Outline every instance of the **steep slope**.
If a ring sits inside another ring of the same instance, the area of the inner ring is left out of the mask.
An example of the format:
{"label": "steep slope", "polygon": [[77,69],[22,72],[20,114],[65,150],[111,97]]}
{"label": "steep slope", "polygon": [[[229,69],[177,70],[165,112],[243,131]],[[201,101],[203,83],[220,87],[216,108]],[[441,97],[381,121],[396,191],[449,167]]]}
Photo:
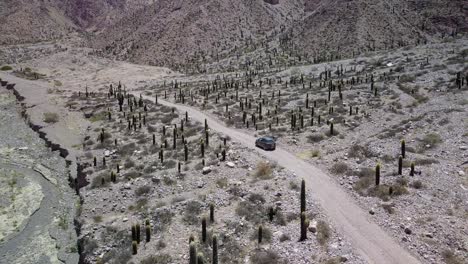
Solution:
{"label": "steep slope", "polygon": [[27,0],[6,0],[0,2],[0,45],[5,44],[16,44],[28,42],[34,42],[53,39],[60,38],[77,29],[72,21],[66,17],[64,13],[54,1],[47,2],[36,0],[29,1]]}
{"label": "steep slope", "polygon": [[65,14],[73,20],[80,27],[89,31],[97,31],[106,28],[115,23],[124,16],[134,12],[139,9],[154,3],[154,0],[67,0],[61,3],[61,8],[65,10]]}
{"label": "steep slope", "polygon": [[352,1],[344,0],[311,0],[306,3],[307,16],[292,28],[290,35],[294,42],[312,54],[327,52],[345,52],[349,53],[375,49],[384,49],[401,45],[417,44],[427,41],[436,41],[455,32],[468,32],[468,7],[464,1],[438,1],[432,0],[428,1],[416,0],[412,1],[356,0]]}
{"label": "steep slope", "polygon": [[127,14],[132,13],[136,10],[153,3],[153,0],[51,0],[47,1],[37,0],[20,0],[16,1],[10,0],[0,1],[0,44],[15,44],[42,41],[61,38],[72,32],[83,31],[97,31],[107,28]]}
{"label": "steep slope", "polygon": [[303,1],[299,0],[289,1],[281,1],[277,4],[266,3],[262,0],[249,0],[233,1],[223,0],[181,1],[160,0],[155,3],[127,16],[97,36],[93,43],[96,47],[104,49],[107,54],[113,55],[120,59],[127,59],[135,62],[159,65],[163,64],[173,66],[178,63],[184,62],[197,53],[201,54],[221,52],[239,45],[249,39],[256,39],[265,36],[267,32],[275,29],[279,30],[281,26],[288,27],[303,15]]}
{"label": "steep slope", "polygon": [[[455,32],[468,33],[468,4],[462,0],[414,0],[410,1],[390,0],[243,0],[236,1],[224,0],[84,0],[17,1],[5,0],[0,3],[0,44],[13,44],[61,38],[72,32],[87,31],[84,44],[97,49],[96,54],[139,63],[168,66],[174,68],[196,61],[216,60],[219,55],[233,55],[261,47],[260,42],[275,42],[279,39],[287,40],[286,50],[294,42],[296,50],[314,57],[318,54],[333,53],[350,55],[357,52],[439,41]],[[231,52],[237,48],[237,53]]]}

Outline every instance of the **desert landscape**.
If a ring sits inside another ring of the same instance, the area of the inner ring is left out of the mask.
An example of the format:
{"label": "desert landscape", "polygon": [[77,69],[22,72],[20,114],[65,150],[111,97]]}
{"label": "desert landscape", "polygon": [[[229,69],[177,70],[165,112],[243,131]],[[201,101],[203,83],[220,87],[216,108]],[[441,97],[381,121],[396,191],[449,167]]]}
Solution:
{"label": "desert landscape", "polygon": [[[0,121],[0,193],[0,263],[191,263],[251,263],[255,264],[316,263],[433,263],[462,264],[468,262],[468,3],[461,1],[386,1],[276,0],[208,1],[124,0],[114,1],[47,1],[0,2]],[[274,142],[274,150],[266,150],[257,140],[265,138]]]}

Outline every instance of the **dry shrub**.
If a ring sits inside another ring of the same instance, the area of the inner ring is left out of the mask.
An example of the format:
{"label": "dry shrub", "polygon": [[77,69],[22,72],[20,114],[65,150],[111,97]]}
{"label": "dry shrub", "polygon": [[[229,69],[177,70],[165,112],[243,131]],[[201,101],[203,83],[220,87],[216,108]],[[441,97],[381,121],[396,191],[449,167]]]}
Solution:
{"label": "dry shrub", "polygon": [[427,134],[421,141],[424,145],[430,145],[431,148],[436,146],[442,142],[442,140],[439,134],[433,133],[429,133],[431,134]]}
{"label": "dry shrub", "polygon": [[355,144],[349,149],[348,154],[348,156],[351,158],[361,158],[359,159],[365,158],[369,158],[374,157],[377,155],[371,151],[368,146],[363,146],[356,144]]}
{"label": "dry shrub", "polygon": [[135,191],[136,196],[141,196],[147,194],[151,191],[151,187],[146,185],[144,186],[138,187]]}
{"label": "dry shrub", "polygon": [[47,112],[43,114],[44,116],[44,122],[49,123],[54,123],[58,122],[59,117],[57,113]]}
{"label": "dry shrub", "polygon": [[395,213],[394,204],[382,204],[382,208],[388,213],[391,214]]}
{"label": "dry shrub", "polygon": [[199,214],[200,214],[202,210],[202,206],[204,206],[198,201],[192,200],[188,202],[187,202],[183,218],[183,220],[187,223],[191,225],[197,224],[198,222]]}
{"label": "dry shrub", "polygon": [[271,179],[272,177],[272,169],[269,163],[264,161],[257,163],[257,168],[255,173],[255,177],[262,180]]}
{"label": "dry shrub", "polygon": [[262,251],[258,250],[252,255],[251,260],[253,264],[278,264],[283,263],[283,262],[280,257],[277,253],[271,250],[266,251]]}
{"label": "dry shrub", "polygon": [[172,263],[172,259],[170,255],[166,254],[162,254],[160,255],[152,255],[147,257],[140,262],[142,264],[152,264],[156,263],[161,264],[167,264]]}
{"label": "dry shrub", "polygon": [[318,242],[322,245],[324,245],[327,243],[331,236],[331,230],[328,224],[326,223],[322,220],[319,220],[317,224],[317,238]]}
{"label": "dry shrub", "polygon": [[349,170],[349,168],[347,164],[343,162],[338,162],[333,165],[330,170],[333,174],[335,174],[339,175],[347,173]]}
{"label": "dry shrub", "polygon": [[462,258],[454,254],[451,250],[447,249],[442,252],[442,256],[446,264],[461,264],[466,263]]}
{"label": "dry shrub", "polygon": [[316,143],[322,141],[324,139],[324,135],[320,133],[313,133],[308,136],[307,137],[309,143]]}

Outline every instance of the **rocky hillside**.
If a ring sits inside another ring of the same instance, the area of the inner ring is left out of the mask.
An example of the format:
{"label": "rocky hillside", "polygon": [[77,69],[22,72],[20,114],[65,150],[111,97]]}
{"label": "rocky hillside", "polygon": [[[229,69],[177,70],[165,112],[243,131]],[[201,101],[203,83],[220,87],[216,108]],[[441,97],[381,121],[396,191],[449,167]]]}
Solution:
{"label": "rocky hillside", "polygon": [[306,17],[291,28],[290,35],[294,42],[312,54],[324,52],[350,53],[368,50],[393,48],[399,46],[418,44],[430,41],[439,41],[446,36],[468,31],[468,6],[465,1],[424,1],[418,0],[414,1],[358,0],[354,1],[332,0],[311,0],[306,3]]}
{"label": "rocky hillside", "polygon": [[427,42],[437,42],[450,35],[467,33],[468,29],[468,5],[462,0],[447,1],[423,0],[406,1],[362,0],[242,0],[238,1],[218,0],[175,0],[104,0],[28,1],[22,0],[21,4],[8,0],[0,3],[1,44],[21,43],[60,38],[74,31],[87,31],[85,44],[96,49],[97,54],[138,63],[175,67],[192,62],[214,61],[224,57],[259,49],[267,45],[276,46],[280,39],[286,52],[294,48],[311,57],[324,52],[344,55],[371,50],[410,45]]}
{"label": "rocky hillside", "polygon": [[258,40],[274,30],[280,31],[281,27],[286,28],[303,16],[304,6],[302,0],[285,1],[278,4],[274,1],[256,1],[244,0],[235,2],[226,0],[178,1],[160,0],[149,6],[126,16],[111,27],[96,36],[92,42],[95,47],[100,48],[106,53],[121,59],[127,59],[135,62],[159,65],[163,64],[171,66],[176,63],[185,62],[195,55],[216,57],[218,53],[222,53],[235,47],[244,45],[251,40]]}
{"label": "rocky hillside", "polygon": [[46,2],[35,0],[5,0],[0,2],[0,45],[11,44],[16,44],[30,42],[35,42],[60,38],[77,29],[73,22],[66,16],[61,8],[54,1]]}
{"label": "rocky hillside", "polygon": [[450,35],[468,31],[467,11],[468,6],[461,1],[377,1],[363,0],[349,1],[337,0],[249,1],[245,0],[234,3],[225,0],[203,1],[172,1],[160,0],[151,5],[126,16],[94,38],[93,45],[111,56],[140,63],[173,66],[178,63],[185,63],[192,60],[209,59],[217,59],[219,54],[236,48],[255,49],[262,45],[251,46],[252,42],[259,44],[269,36],[268,43],[272,43],[281,39],[291,48],[293,44],[312,56],[323,51],[350,55],[357,52],[438,41]]}

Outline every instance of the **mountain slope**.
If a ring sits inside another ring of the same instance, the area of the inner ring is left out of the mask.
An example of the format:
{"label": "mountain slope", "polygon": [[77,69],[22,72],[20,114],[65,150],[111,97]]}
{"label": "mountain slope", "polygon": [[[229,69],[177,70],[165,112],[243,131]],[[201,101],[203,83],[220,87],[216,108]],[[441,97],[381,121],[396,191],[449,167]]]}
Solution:
{"label": "mountain slope", "polygon": [[340,0],[312,0],[306,4],[307,16],[292,28],[291,32],[295,43],[300,46],[311,54],[326,52],[345,52],[349,53],[375,49],[384,49],[401,45],[424,43],[426,41],[437,41],[450,34],[455,30],[459,32],[468,32],[468,6],[463,7],[463,1],[437,1],[433,0],[427,1],[417,0],[413,1],[361,0],[348,1]]}
{"label": "mountain slope", "polygon": [[34,42],[60,38],[65,36],[69,33],[75,31],[76,27],[72,21],[67,17],[57,4],[53,2],[45,2],[37,0],[6,0],[0,2],[0,45],[5,44],[16,44],[28,42]]}
{"label": "mountain slope", "polygon": [[0,44],[13,44],[61,38],[72,32],[86,31],[84,44],[96,49],[98,55],[145,64],[167,66],[175,68],[193,61],[215,61],[219,54],[231,56],[240,52],[254,50],[267,42],[276,43],[280,39],[289,41],[286,47],[294,42],[296,50],[314,57],[318,54],[342,54],[349,55],[375,49],[385,49],[398,46],[440,41],[454,32],[468,33],[468,2],[461,0],[414,0],[410,1],[392,0],[242,0],[235,1],[227,0],[56,0],[43,1],[5,0],[0,3]]}
{"label": "mountain slope", "polygon": [[257,1],[245,0],[238,1],[218,0],[191,0],[181,1],[160,0],[155,3],[127,16],[97,36],[93,43],[95,47],[103,48],[107,54],[112,54],[121,59],[128,59],[132,61],[160,65],[172,65],[183,62],[192,57],[195,53],[220,52],[237,46],[249,39],[256,39],[265,36],[266,32],[275,29],[279,30],[280,26],[288,26],[301,17],[303,9],[303,1],[299,0],[287,1],[282,1],[278,4],[272,5],[261,0]]}

